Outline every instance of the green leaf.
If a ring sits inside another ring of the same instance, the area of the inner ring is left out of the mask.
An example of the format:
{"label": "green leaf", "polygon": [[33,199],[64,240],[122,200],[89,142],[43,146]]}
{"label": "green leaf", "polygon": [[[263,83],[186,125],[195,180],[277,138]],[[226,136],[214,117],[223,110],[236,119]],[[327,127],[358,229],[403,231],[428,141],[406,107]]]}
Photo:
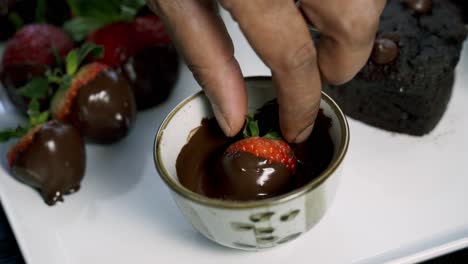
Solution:
{"label": "green leaf", "polygon": [[59,84],[59,86],[62,82],[62,75],[63,75],[60,69],[61,68],[55,68],[55,69],[51,71],[52,70],[47,70],[45,74],[47,79],[49,83]]}
{"label": "green leaf", "polygon": [[19,30],[24,24],[24,20],[15,12],[11,12],[8,16],[8,20],[13,24],[16,30]]}
{"label": "green leaf", "polygon": [[276,139],[280,139],[282,138],[280,133],[279,133],[275,131],[271,131],[269,132],[262,137],[264,138],[271,139],[278,140]]}
{"label": "green leaf", "polygon": [[46,4],[47,6],[46,0],[38,0],[36,1],[37,3],[35,13],[35,22],[40,23],[46,23],[45,13],[46,11]]}
{"label": "green leaf", "polygon": [[65,60],[66,64],[66,73],[71,76],[73,76],[76,72],[79,66],[79,62],[78,53],[76,49],[74,49],[68,53]]}
{"label": "green leaf", "polygon": [[38,99],[46,97],[48,93],[49,85],[47,78],[39,77],[35,77],[29,82],[24,86],[19,89],[19,94],[27,98],[34,99]]}
{"label": "green leaf", "polygon": [[84,17],[96,19],[96,20],[106,24],[119,20],[120,12],[121,0],[108,0],[104,1],[100,0],[67,0],[75,16],[80,17]]}
{"label": "green leaf", "polygon": [[32,99],[29,104],[28,107],[27,113],[30,118],[38,116],[40,113],[40,105],[37,99]]}
{"label": "green leaf", "polygon": [[14,138],[20,138],[25,135],[28,131],[28,129],[27,128],[19,127],[15,129],[12,129],[8,128],[0,131],[0,143],[3,143],[8,141]]}
{"label": "green leaf", "polygon": [[60,90],[64,90],[65,91],[70,87],[72,78],[68,75],[64,75],[61,81],[60,85],[58,89]]}
{"label": "green leaf", "polygon": [[47,111],[44,112],[40,112],[40,106],[39,102],[35,99],[34,100],[33,98],[29,104],[27,113],[29,117],[29,123],[30,127],[33,127],[44,123],[48,121],[49,117],[49,112]]}
{"label": "green leaf", "polygon": [[81,64],[86,58],[89,54],[90,55],[95,58],[99,58],[102,57],[104,50],[102,46],[99,46],[93,43],[84,43],[82,46],[69,52],[66,58],[66,71],[67,75],[72,76],[76,73],[79,68]]}
{"label": "green leaf", "polygon": [[30,125],[34,127],[35,126],[42,124],[48,121],[49,117],[49,112],[47,111],[40,113],[35,116],[31,116],[30,119]]}
{"label": "green leaf", "polygon": [[80,64],[85,60],[88,55],[91,55],[94,59],[98,59],[102,57],[104,53],[104,48],[101,46],[94,43],[84,43],[78,50],[78,54],[79,64]]}
{"label": "green leaf", "polygon": [[246,118],[246,122],[243,130],[243,134],[244,138],[253,137],[259,136],[259,132],[258,123],[255,119],[254,121],[253,115],[249,114]]}
{"label": "green leaf", "polygon": [[63,61],[61,57],[58,53],[55,47],[52,47],[50,51],[52,55],[54,58],[55,63],[57,66],[58,67],[62,67],[63,63]]}
{"label": "green leaf", "polygon": [[145,4],[146,4],[144,0],[121,0],[120,10],[120,14],[121,20],[129,20],[133,19],[141,8],[145,6]]}
{"label": "green leaf", "polygon": [[65,22],[63,26],[64,30],[71,36],[74,41],[78,42],[83,40],[93,31],[109,23],[105,21],[100,21],[99,19],[91,17],[76,17],[72,19]]}

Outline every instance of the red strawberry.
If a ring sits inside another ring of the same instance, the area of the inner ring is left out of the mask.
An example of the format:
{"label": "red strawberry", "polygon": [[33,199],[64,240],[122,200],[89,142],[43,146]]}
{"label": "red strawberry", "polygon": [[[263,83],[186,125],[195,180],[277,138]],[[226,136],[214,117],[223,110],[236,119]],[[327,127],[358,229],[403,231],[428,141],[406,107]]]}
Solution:
{"label": "red strawberry", "polygon": [[250,153],[258,157],[266,159],[270,163],[274,162],[279,163],[283,165],[294,173],[296,168],[296,159],[293,151],[289,145],[285,141],[281,139],[272,139],[260,137],[251,137],[243,139],[234,143],[230,145],[226,151],[225,155],[231,155],[235,154],[239,152],[245,152]]}
{"label": "red strawberry", "polygon": [[67,54],[73,47],[73,42],[67,34],[59,28],[51,25],[43,24],[31,24],[25,26],[18,31],[8,43],[5,49],[2,61],[2,66],[6,67],[13,64],[22,63],[36,63],[49,66],[54,64],[54,59],[52,49],[55,49],[58,55],[63,56]]}
{"label": "red strawberry", "polygon": [[104,56],[100,59],[98,61],[106,64],[112,67],[120,66],[122,64],[127,61],[127,59],[133,55],[135,51],[134,44],[135,41],[133,28],[131,23],[125,22],[116,22],[111,24],[97,30],[90,34],[87,40],[89,42],[93,42],[104,47]]}
{"label": "red strawberry", "polygon": [[257,122],[250,117],[248,117],[244,131],[244,138],[231,144],[226,150],[222,157],[219,169],[219,177],[220,187],[225,199],[236,200],[250,200],[261,199],[284,193],[289,188],[292,181],[292,176],[295,172],[296,168],[296,159],[293,151],[290,146],[275,133],[269,133],[262,137],[258,137],[259,131]]}
{"label": "red strawberry", "polygon": [[173,89],[177,79],[179,66],[179,60],[177,52],[171,44],[170,46],[170,40],[160,19],[154,15],[145,15],[147,16],[137,17],[132,23],[135,33],[135,53],[121,68],[123,73],[130,83],[134,93],[137,103],[138,109],[143,110],[156,105],[167,99]]}
{"label": "red strawberry", "polygon": [[[7,44],[0,67],[0,80],[6,89],[7,93],[14,104],[25,112],[29,101],[19,94],[18,89],[23,86],[35,77],[42,76],[46,70],[50,68],[54,65],[55,61],[52,50],[55,50],[59,56],[65,56],[73,47],[73,43],[66,33],[54,26],[45,24],[31,24],[25,26],[15,34],[11,40]],[[47,98],[41,101],[43,106],[48,104]]]}
{"label": "red strawberry", "polygon": [[133,29],[135,33],[135,46],[136,50],[138,50],[150,47],[161,46],[166,46],[170,44],[170,38],[166,31],[162,22],[158,16],[154,15],[146,15],[148,16],[136,17],[132,23]]}
{"label": "red strawberry", "polygon": [[136,103],[130,87],[126,79],[122,77],[120,73],[106,65],[98,62],[94,62],[81,68],[72,80],[68,89],[58,91],[52,102],[52,114],[55,119],[71,123],[80,130],[82,134],[91,140],[100,143],[112,143],[123,138],[127,135],[135,120],[136,116]]}
{"label": "red strawberry", "polygon": [[50,205],[54,204],[58,201],[62,201],[62,195],[72,193],[78,190],[85,171],[85,163],[86,163],[84,142],[79,133],[74,127],[54,120],[35,127],[22,137],[19,140],[10,150],[7,155],[9,165],[12,170],[14,175],[22,181],[35,188],[39,189],[45,202]]}

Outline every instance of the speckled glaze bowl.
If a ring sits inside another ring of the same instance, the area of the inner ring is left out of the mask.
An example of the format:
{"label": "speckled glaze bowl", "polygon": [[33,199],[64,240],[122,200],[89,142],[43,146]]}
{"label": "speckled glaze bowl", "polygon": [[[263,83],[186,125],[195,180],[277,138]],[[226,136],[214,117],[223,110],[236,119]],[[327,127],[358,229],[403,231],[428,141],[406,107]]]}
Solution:
{"label": "speckled glaze bowl", "polygon": [[[154,148],[155,163],[161,177],[170,189],[176,203],[187,220],[200,232],[208,238],[222,245],[243,250],[260,250],[277,246],[293,240],[308,231],[320,221],[329,207],[335,195],[341,174],[342,163],[347,151],[349,140],[349,129],[345,116],[335,103],[326,94],[322,94],[321,107],[326,115],[332,118],[332,126],[330,132],[335,148],[333,160],[325,171],[319,176],[306,185],[283,195],[262,200],[247,202],[237,202],[208,198],[188,190],[179,183],[176,171],[176,159],[181,149],[187,142],[190,132],[200,125],[202,118],[213,116],[208,100],[203,92],[198,92],[175,107],[163,122],[156,136]],[[265,103],[275,97],[271,77],[247,77],[246,82],[249,101],[249,112],[253,112]]]}

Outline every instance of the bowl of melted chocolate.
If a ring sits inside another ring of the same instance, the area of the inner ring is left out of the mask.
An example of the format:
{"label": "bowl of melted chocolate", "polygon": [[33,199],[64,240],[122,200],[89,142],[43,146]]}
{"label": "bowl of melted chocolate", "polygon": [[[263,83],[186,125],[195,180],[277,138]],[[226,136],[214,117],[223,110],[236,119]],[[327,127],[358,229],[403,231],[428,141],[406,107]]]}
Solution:
{"label": "bowl of melted chocolate", "polygon": [[279,127],[278,109],[271,77],[246,77],[245,81],[248,97],[248,116],[244,130],[234,137],[226,137],[215,120],[208,100],[202,91],[188,98],[173,109],[163,122],[156,136],[154,148],[155,164],[160,176],[169,188],[180,210],[194,228],[210,239],[222,245],[238,249],[255,251],[274,247],[293,240],[316,225],[324,215],[333,200],[341,174],[342,163],[346,155],[349,142],[349,130],[346,118],[335,102],[328,96],[322,92],[320,109],[314,124],[314,128],[308,139],[298,144],[288,144],[282,139]]}

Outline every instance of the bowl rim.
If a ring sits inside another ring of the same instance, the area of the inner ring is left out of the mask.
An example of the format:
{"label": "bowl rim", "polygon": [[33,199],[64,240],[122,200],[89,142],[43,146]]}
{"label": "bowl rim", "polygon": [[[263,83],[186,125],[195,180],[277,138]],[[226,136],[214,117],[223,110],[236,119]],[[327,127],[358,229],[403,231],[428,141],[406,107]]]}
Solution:
{"label": "bowl rim", "polygon": [[[259,208],[268,207],[287,202],[303,195],[315,189],[331,176],[342,163],[347,152],[350,138],[349,127],[346,117],[342,111],[334,101],[327,94],[322,91],[322,95],[321,99],[325,101],[332,109],[338,118],[341,131],[341,143],[338,149],[338,155],[332,161],[325,171],[324,171],[317,177],[307,184],[284,194],[260,200],[250,201],[234,201],[211,198],[196,193],[186,188],[170,176],[161,159],[161,150],[160,146],[165,129],[175,114],[181,110],[184,106],[193,100],[205,94],[204,90],[201,90],[186,98],[182,102],[175,106],[162,122],[158,130],[154,141],[153,150],[153,155],[155,166],[160,176],[165,183],[172,191],[185,198],[195,203],[217,208],[228,209],[236,209]],[[255,81],[262,81],[266,80],[271,81],[271,76],[250,76],[244,78],[244,82]]]}

